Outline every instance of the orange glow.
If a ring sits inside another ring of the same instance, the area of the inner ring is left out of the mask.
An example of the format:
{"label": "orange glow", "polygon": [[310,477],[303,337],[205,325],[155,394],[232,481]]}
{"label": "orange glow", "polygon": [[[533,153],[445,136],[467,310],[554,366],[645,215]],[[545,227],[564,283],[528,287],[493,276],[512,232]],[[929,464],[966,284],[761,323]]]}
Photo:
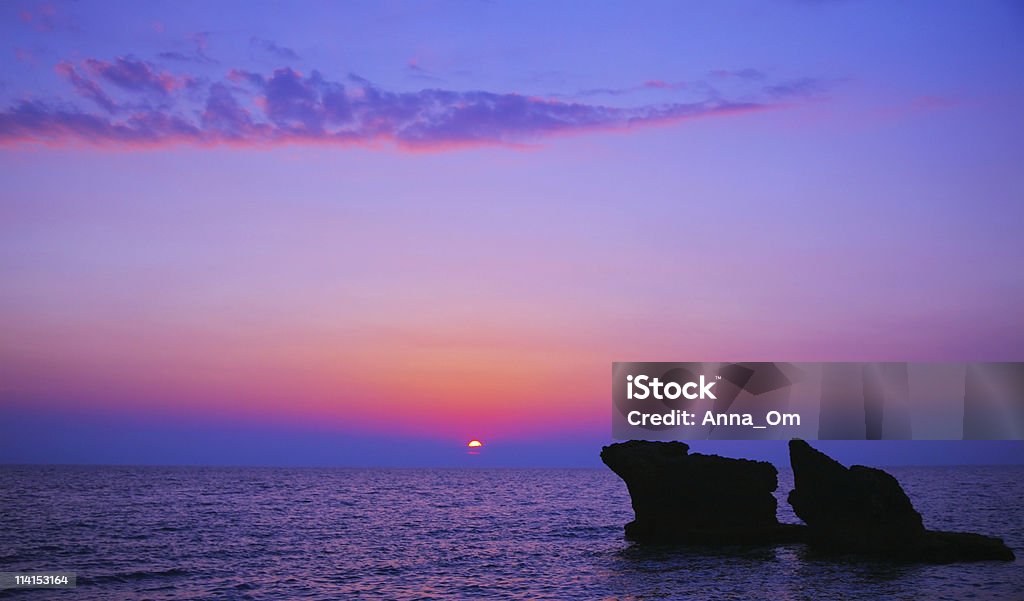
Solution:
{"label": "orange glow", "polygon": [[476,440],[475,439],[470,441],[467,445],[467,447],[474,448],[482,447],[483,445],[482,441]]}

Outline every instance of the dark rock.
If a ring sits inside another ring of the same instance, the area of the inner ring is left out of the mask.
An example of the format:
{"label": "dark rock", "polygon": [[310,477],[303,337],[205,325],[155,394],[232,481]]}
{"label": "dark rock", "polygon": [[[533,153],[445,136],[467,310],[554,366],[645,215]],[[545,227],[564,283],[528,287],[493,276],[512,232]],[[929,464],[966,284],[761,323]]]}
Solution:
{"label": "dark rock", "polygon": [[1001,538],[988,536],[972,533],[937,531],[926,531],[923,537],[907,558],[932,563],[948,563],[972,561],[985,561],[990,560],[1015,561],[1015,556],[1011,549],[1006,546]]}
{"label": "dark rock", "polygon": [[626,482],[636,519],[625,526],[626,538],[643,542],[722,544],[776,543],[799,540],[803,531],[802,526],[781,524],[776,519],[776,500],[772,493],[777,487],[777,471],[770,463],[690,453],[687,445],[680,442],[631,441],[603,447],[601,454],[602,461]]}
{"label": "dark rock", "polygon": [[789,493],[788,500],[797,515],[808,525],[807,543],[820,550],[865,554],[901,560],[945,563],[959,561],[1014,560],[1013,552],[999,539],[975,534],[926,531],[920,516],[895,478],[882,470],[861,466],[846,467],[801,440],[791,440],[789,445],[795,488]]}
{"label": "dark rock", "polygon": [[801,440],[792,440],[789,444],[791,463],[794,474],[795,489],[789,493],[788,500],[797,516],[810,526],[809,536],[812,540],[820,537],[830,544],[840,542],[843,546],[857,550],[897,544],[920,536],[925,530],[921,518],[894,477],[881,470],[860,466],[846,467]]}

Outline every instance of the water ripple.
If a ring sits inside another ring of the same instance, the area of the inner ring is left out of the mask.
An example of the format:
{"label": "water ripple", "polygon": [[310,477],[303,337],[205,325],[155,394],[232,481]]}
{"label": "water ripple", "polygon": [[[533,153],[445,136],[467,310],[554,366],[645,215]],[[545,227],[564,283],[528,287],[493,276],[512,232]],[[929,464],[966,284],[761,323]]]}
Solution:
{"label": "water ripple", "polygon": [[[765,548],[649,548],[632,545],[622,538],[622,525],[633,517],[624,484],[606,470],[403,470],[224,468],[38,467],[0,466],[0,503],[5,525],[0,542],[0,571],[59,570],[77,571],[79,587],[72,591],[2,591],[0,596],[30,599],[336,599],[340,597],[403,599],[794,599],[1019,599],[1024,586],[1024,562],[928,566],[898,566],[868,561],[836,561],[815,557],[800,546]],[[893,469],[931,528],[972,530],[1002,536],[1020,556],[1024,547],[1024,467],[958,467]],[[793,479],[787,470],[780,472],[779,515],[785,521],[797,521],[783,498]]]}

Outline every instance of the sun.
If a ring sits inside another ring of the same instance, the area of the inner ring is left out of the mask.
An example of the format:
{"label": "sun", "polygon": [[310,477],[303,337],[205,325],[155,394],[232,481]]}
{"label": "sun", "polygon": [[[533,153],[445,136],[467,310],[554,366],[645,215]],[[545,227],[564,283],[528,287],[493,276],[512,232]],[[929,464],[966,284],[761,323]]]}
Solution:
{"label": "sun", "polygon": [[472,439],[474,440],[469,441],[467,445],[467,447],[472,448],[478,448],[483,446],[482,442],[476,439]]}

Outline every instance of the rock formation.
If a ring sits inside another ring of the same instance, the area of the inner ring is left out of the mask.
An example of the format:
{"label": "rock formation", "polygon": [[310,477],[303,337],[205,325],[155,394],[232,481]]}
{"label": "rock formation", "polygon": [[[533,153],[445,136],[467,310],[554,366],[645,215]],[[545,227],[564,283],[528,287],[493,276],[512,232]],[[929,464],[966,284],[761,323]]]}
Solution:
{"label": "rock formation", "polygon": [[777,487],[777,471],[771,463],[690,453],[688,446],[680,442],[631,441],[603,447],[601,454],[602,461],[626,482],[636,519],[625,526],[626,538],[643,542],[663,542],[720,544],[784,542],[798,539],[802,531],[800,526],[780,524],[776,518],[776,500],[772,493]]}
{"label": "rock formation", "polygon": [[895,478],[882,470],[856,465],[848,468],[800,440],[791,440],[789,446],[795,488],[789,493],[788,501],[796,513],[807,525],[807,542],[819,550],[865,554],[907,561],[945,562],[992,560],[1014,560],[1013,552],[999,539],[976,534],[930,531],[925,529],[921,517]]}
{"label": "rock formation", "polygon": [[626,482],[636,519],[625,525],[626,538],[641,542],[697,544],[769,544],[804,541],[817,551],[863,555],[900,561],[946,563],[962,561],[1013,560],[1014,555],[1001,539],[977,534],[926,530],[920,516],[896,479],[883,470],[861,466],[846,467],[801,440],[791,440],[789,446],[795,486],[787,500],[806,525],[780,524],[776,517],[777,470],[770,463],[693,453],[683,442],[628,441],[602,448],[601,460]]}

